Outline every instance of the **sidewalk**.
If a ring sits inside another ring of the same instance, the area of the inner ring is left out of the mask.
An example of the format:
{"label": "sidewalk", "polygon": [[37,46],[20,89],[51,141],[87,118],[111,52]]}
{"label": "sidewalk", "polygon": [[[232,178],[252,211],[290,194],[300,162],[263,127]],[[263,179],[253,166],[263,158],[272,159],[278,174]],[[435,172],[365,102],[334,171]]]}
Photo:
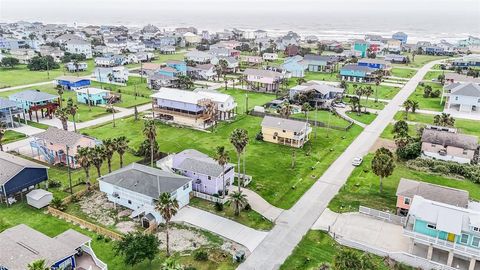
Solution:
{"label": "sidewalk", "polygon": [[199,209],[185,205],[172,219],[173,222],[185,222],[203,229],[214,233],[240,244],[246,247],[251,252],[261,243],[266,236],[267,232],[258,231],[236,222]]}
{"label": "sidewalk", "polygon": [[43,129],[38,128],[24,124],[23,123],[20,127],[12,128],[7,129],[10,130],[18,132],[26,135],[29,136],[40,133],[44,131]]}
{"label": "sidewalk", "polygon": [[[278,218],[278,217],[284,210],[276,207],[270,204],[264,199],[259,195],[253,191],[242,187],[242,191],[247,197],[248,202],[252,208],[254,210],[266,218],[273,222]],[[238,190],[238,186],[229,186],[229,192],[236,191]]]}
{"label": "sidewalk", "polygon": [[362,127],[363,128],[365,128],[367,125],[354,119],[350,117],[346,114],[347,110],[351,110],[348,108],[340,108],[334,107],[334,109],[337,113],[346,118],[349,119],[356,124]]}

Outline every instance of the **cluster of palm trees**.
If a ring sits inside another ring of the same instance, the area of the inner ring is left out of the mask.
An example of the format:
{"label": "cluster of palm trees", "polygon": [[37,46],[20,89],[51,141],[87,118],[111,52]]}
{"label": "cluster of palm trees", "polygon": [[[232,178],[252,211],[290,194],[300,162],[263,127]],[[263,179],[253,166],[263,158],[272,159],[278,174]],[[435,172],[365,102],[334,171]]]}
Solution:
{"label": "cluster of palm trees", "polygon": [[125,136],[121,136],[113,139],[107,139],[103,140],[102,144],[97,145],[94,147],[81,147],[77,149],[77,153],[75,156],[75,158],[78,163],[85,171],[87,185],[90,183],[90,169],[92,165],[96,168],[97,173],[98,177],[101,177],[101,168],[105,160],[107,163],[109,174],[112,170],[111,162],[114,154],[117,153],[119,157],[120,163],[120,167],[123,167],[123,157],[128,149],[128,144],[129,140]]}
{"label": "cluster of palm trees", "polygon": [[[235,191],[230,194],[230,199],[234,206],[236,217],[240,214],[241,209],[247,205],[246,195],[242,193],[241,188],[243,184],[244,178],[246,174],[246,166],[245,161],[246,147],[249,141],[248,135],[248,131],[244,129],[238,128],[234,129],[230,135],[230,142],[233,146],[236,152],[237,156],[237,169],[238,191]],[[243,175],[241,172],[241,161],[243,155]]]}
{"label": "cluster of palm trees", "polygon": [[[356,85],[354,85],[355,96],[350,96],[350,100],[352,111],[357,112],[358,116],[361,112],[361,108],[362,108],[361,102],[362,96],[366,96],[366,102],[368,105],[368,100],[369,98],[374,92],[371,86],[361,87],[356,87]],[[364,112],[366,112],[367,108],[367,106],[363,106],[364,108]]]}
{"label": "cluster of palm trees", "polygon": [[434,125],[448,127],[454,127],[455,121],[455,120],[451,115],[446,113],[442,113],[442,114],[434,116]]}
{"label": "cluster of palm trees", "polygon": [[[62,107],[60,103],[60,108],[57,109],[54,114],[61,122],[62,123],[62,127],[64,130],[68,130],[68,122],[69,116],[72,116],[74,126],[74,130],[76,133],[76,124],[75,117],[77,113],[78,109],[78,105],[74,102],[72,98],[69,98],[65,107]],[[59,95],[61,91],[63,94],[63,90],[59,89]],[[60,100],[62,100],[62,98],[60,95]]]}
{"label": "cluster of palm trees", "polygon": [[408,119],[408,114],[410,110],[411,112],[414,113],[419,109],[419,103],[416,101],[408,99],[403,104],[403,106],[405,110],[405,116],[404,114],[405,119]]}

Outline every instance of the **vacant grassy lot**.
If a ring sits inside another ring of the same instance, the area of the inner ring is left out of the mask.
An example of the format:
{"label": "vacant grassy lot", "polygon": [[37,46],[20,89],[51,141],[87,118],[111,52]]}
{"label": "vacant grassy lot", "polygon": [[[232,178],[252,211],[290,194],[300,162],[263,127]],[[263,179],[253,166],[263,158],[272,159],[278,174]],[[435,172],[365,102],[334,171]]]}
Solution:
{"label": "vacant grassy lot", "polygon": [[[460,133],[471,134],[471,135],[480,136],[479,121],[463,119],[456,118],[454,126],[457,128]],[[415,113],[416,114],[409,113],[407,121],[416,122],[427,124],[433,124],[434,115],[429,114],[425,114]],[[398,112],[393,119],[398,120],[405,120],[405,112]]]}
{"label": "vacant grassy lot", "polygon": [[244,114],[248,105],[248,111],[253,109],[256,106],[262,106],[267,103],[275,99],[277,97],[273,94],[267,94],[249,91],[247,91],[240,89],[235,89],[229,88],[226,90],[222,88],[218,90],[221,92],[230,95],[233,97],[237,104],[237,114]]}
{"label": "vacant grassy lot", "polygon": [[377,114],[371,113],[362,113],[359,115],[358,113],[354,112],[347,112],[346,114],[353,119],[365,124],[369,124],[375,120],[377,116]]}
{"label": "vacant grassy lot", "polygon": [[[151,62],[154,63],[160,63],[158,64],[164,63],[169,60],[184,60],[186,51],[181,51],[183,52],[178,52],[174,54],[161,54],[157,52],[155,52],[155,59]],[[140,67],[140,63],[136,64],[131,64],[125,65],[129,68],[131,68]]]}
{"label": "vacant grassy lot", "polygon": [[[27,65],[18,65],[14,68],[0,68],[0,88],[4,88],[9,87],[36,83],[54,80],[57,77],[65,75],[75,75],[75,73],[71,73],[63,69],[63,64],[60,64],[60,68],[58,69],[48,71],[32,71],[28,70]],[[77,75],[82,76],[88,75],[92,73],[95,67],[93,59],[84,61],[89,65],[86,71],[80,72]]]}
{"label": "vacant grassy lot", "polygon": [[406,167],[400,162],[396,162],[396,167],[393,174],[383,180],[383,194],[379,190],[379,177],[374,174],[371,170],[371,161],[374,154],[369,154],[364,159],[363,163],[355,169],[345,184],[340,191],[329,204],[329,208],[336,212],[346,212],[357,211],[360,205],[386,211],[395,212],[396,206],[396,189],[401,178],[405,178],[420,181],[466,190],[470,192],[470,197],[476,200],[480,200],[480,189],[478,185],[466,180],[459,180],[447,178],[441,175],[411,170]]}
{"label": "vacant grassy lot", "polygon": [[[315,111],[310,111],[307,113],[309,121],[310,120],[316,120],[325,124],[328,126],[335,126],[343,128],[347,127],[349,124],[349,122],[340,117],[335,114],[325,110],[319,110]],[[301,119],[306,119],[306,115],[303,113],[299,113],[291,115],[291,117]]]}
{"label": "vacant grassy lot", "polygon": [[[393,128],[393,124],[390,123],[384,130],[380,136],[381,138],[393,140],[394,139]],[[411,136],[416,136],[417,132],[417,130],[420,126],[424,126],[422,124],[418,124],[418,128],[417,125],[408,125],[409,128],[408,133]]]}
{"label": "vacant grassy lot", "polygon": [[308,81],[312,80],[325,81],[334,81],[339,82],[340,80],[340,78],[338,72],[332,73],[311,72],[310,72],[309,71],[305,72],[305,75],[304,79]]}
{"label": "vacant grassy lot", "polygon": [[269,230],[273,228],[273,223],[266,219],[261,215],[257,212],[253,210],[245,210],[241,211],[239,216],[234,216],[234,209],[233,205],[226,203],[222,211],[217,211],[215,208],[215,204],[211,202],[195,197],[190,200],[190,205],[212,213],[235,221],[242,224],[255,229],[260,230]]}
{"label": "vacant grassy lot", "polygon": [[428,71],[424,77],[423,80],[428,81],[436,81],[438,80],[438,76],[444,74],[450,71]]}
{"label": "vacant grassy lot", "polygon": [[[115,270],[130,269],[137,269],[141,270],[154,269],[159,269],[165,258],[165,254],[162,250],[152,262],[151,266],[148,261],[134,266],[134,268],[125,265],[121,256],[117,256],[114,251],[115,241],[106,240],[100,237],[96,234],[65,221],[43,213],[43,210],[34,209],[24,203],[17,203],[12,206],[7,208],[2,204],[0,207],[0,232],[8,228],[21,224],[25,224],[51,237],[54,237],[69,229],[73,229],[88,236],[92,239],[91,245],[98,258],[107,264],[109,269]],[[192,266],[199,270],[213,270],[218,269],[227,270],[236,269],[230,258],[221,256],[218,251],[218,247],[223,241],[219,238],[205,232],[208,239],[215,240],[211,247],[206,247],[207,250],[215,259],[210,258],[209,260],[200,262],[195,260],[191,254],[175,254],[173,255],[177,262],[187,266]],[[217,256],[212,255],[217,254]]]}
{"label": "vacant grassy lot", "polygon": [[416,92],[413,92],[409,98],[410,100],[417,101],[419,104],[420,109],[430,110],[435,111],[443,111],[444,105],[440,103],[441,99],[441,94],[440,96],[435,98],[429,97],[427,98],[423,97],[425,86],[430,85],[428,86],[432,87],[432,91],[436,91],[437,90],[442,91],[442,87],[441,84],[432,82],[426,82],[422,84],[424,85],[418,85],[415,91]]}
{"label": "vacant grassy lot", "polygon": [[445,56],[441,56],[421,55],[415,55],[415,59],[412,58],[412,54],[410,53],[404,53],[405,56],[406,54],[409,58],[411,62],[408,64],[407,65],[403,64],[394,64],[394,66],[405,66],[417,68],[424,66],[427,63],[436,60],[449,58]]}
{"label": "vacant grassy lot", "polygon": [[390,70],[391,76],[399,77],[404,78],[410,78],[414,76],[418,70],[406,68],[401,68],[395,67],[397,68],[393,68]]}
{"label": "vacant grassy lot", "polygon": [[[280,268],[282,270],[313,270],[320,269],[319,266],[323,263],[327,263],[332,264],[335,254],[339,252],[341,248],[345,248],[335,242],[326,232],[314,230],[309,230],[291,254]],[[373,255],[372,256],[372,261],[376,267],[375,270],[385,270],[390,269],[383,263],[383,258]],[[359,254],[364,252],[358,251]]]}
{"label": "vacant grassy lot", "polygon": [[347,86],[346,94],[355,94],[355,88],[361,87],[365,87],[369,86],[372,87],[373,93],[370,97],[370,99],[374,100],[376,96],[380,99],[391,99],[399,92],[400,88],[391,86],[379,85],[377,86],[374,84],[356,83],[358,84],[352,83],[348,83]]}
{"label": "vacant grassy lot", "polygon": [[[221,123],[210,133],[183,128],[177,128],[162,124],[157,125],[158,140],[160,151],[168,153],[177,152],[191,148],[196,149],[210,155],[214,154],[215,148],[222,145],[227,147],[232,162],[236,162],[236,155],[229,141],[229,134],[236,128],[243,128],[248,131],[250,141],[247,147],[246,155],[247,173],[253,176],[253,181],[249,187],[258,193],[273,205],[284,208],[290,208],[298,199],[342,152],[361,131],[361,127],[355,126],[346,132],[322,128],[317,128],[318,136],[316,140],[312,139],[311,147],[307,146],[303,149],[295,149],[296,155],[295,169],[291,167],[293,149],[289,147],[255,140],[256,135],[260,130],[260,124],[263,118],[243,115],[232,123]],[[130,146],[135,149],[139,146],[144,139],[142,133],[143,121],[136,121],[132,118],[117,120],[117,127],[112,129],[110,124],[91,128],[81,131],[100,139],[124,135],[130,139]],[[311,167],[315,167],[312,171]]]}
{"label": "vacant grassy lot", "polygon": [[3,138],[2,139],[2,144],[5,144],[20,140],[26,138],[26,137],[27,136],[22,133],[17,132],[12,130],[7,130],[5,133]]}
{"label": "vacant grassy lot", "polygon": [[[380,101],[375,101],[375,98],[369,97],[368,101],[364,98],[362,97],[360,104],[363,107],[365,107],[378,110],[382,110],[387,104],[386,102]],[[344,97],[342,101],[346,104],[350,104],[350,98],[348,97]]]}

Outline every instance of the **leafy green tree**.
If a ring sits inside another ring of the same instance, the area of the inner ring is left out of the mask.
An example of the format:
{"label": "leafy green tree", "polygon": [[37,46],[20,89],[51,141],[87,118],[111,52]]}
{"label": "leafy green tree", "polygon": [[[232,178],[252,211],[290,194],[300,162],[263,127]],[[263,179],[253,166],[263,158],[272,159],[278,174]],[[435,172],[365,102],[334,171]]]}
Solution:
{"label": "leafy green tree", "polygon": [[248,204],[247,197],[242,191],[234,191],[228,196],[230,196],[230,200],[233,204],[234,208],[234,212],[235,216],[239,216],[241,209],[247,205]]}
{"label": "leafy green tree", "polygon": [[169,241],[169,224],[171,220],[171,219],[178,211],[179,207],[178,202],[176,198],[171,197],[171,194],[168,192],[162,192],[164,193],[160,194],[159,198],[155,205],[155,210],[159,212],[163,218],[165,222],[166,242],[166,248],[167,256],[170,256]]}
{"label": "leafy green tree", "polygon": [[362,266],[362,262],[360,257],[358,253],[350,249],[344,248],[343,248],[337,253],[336,253],[333,259],[333,269],[336,270],[351,270],[356,269],[360,270]]}
{"label": "leafy green tree", "polygon": [[386,150],[380,150],[381,148],[377,150],[371,164],[372,171],[380,178],[380,193],[384,192],[383,191],[383,178],[390,176],[393,172],[395,167],[395,164],[393,158],[393,154],[388,150],[384,148]]}
{"label": "leafy green tree", "polygon": [[160,242],[156,236],[152,234],[145,234],[141,232],[130,232],[124,235],[121,240],[116,242],[114,248],[115,254],[123,256],[123,260],[125,264],[133,267],[138,264],[146,260],[147,260],[151,263],[159,251],[159,246]]}
{"label": "leafy green tree", "polygon": [[19,60],[17,58],[11,57],[5,57],[1,59],[0,66],[7,68],[13,68],[17,65],[19,64]]}
{"label": "leafy green tree", "polygon": [[31,71],[37,71],[48,70],[57,69],[60,67],[58,63],[56,63],[52,56],[48,55],[49,56],[36,56],[31,59],[27,66],[27,68]]}
{"label": "leafy green tree", "polygon": [[393,128],[392,133],[396,135],[398,134],[403,136],[408,134],[409,128],[407,122],[403,120],[400,120],[394,123]]}
{"label": "leafy green tree", "polygon": [[150,149],[151,165],[153,168],[154,164],[154,157],[156,153],[156,151],[155,146],[157,133],[156,132],[156,126],[154,120],[152,119],[153,120],[149,120],[145,121],[144,126],[143,133],[147,140],[149,141],[150,145]]}

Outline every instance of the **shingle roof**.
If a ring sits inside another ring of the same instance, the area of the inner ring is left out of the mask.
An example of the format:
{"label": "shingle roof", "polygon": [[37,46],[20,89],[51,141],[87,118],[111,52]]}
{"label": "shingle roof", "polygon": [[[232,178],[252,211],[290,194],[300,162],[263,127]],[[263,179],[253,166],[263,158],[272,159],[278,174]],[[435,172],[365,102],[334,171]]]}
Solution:
{"label": "shingle roof", "polygon": [[332,61],[336,61],[337,59],[338,58],[334,56],[322,55],[318,55],[308,54],[304,56],[304,60],[321,61],[327,61],[325,62]]}
{"label": "shingle roof", "polygon": [[341,70],[352,70],[356,71],[371,72],[375,71],[375,70],[367,66],[362,66],[351,64],[349,64],[342,67]]}
{"label": "shingle roof", "polygon": [[132,163],[132,164],[113,172],[99,178],[99,180],[128,190],[148,196],[155,199],[159,197],[161,193],[166,192],[170,193],[176,190],[192,180],[186,177],[175,174],[158,169],[136,163]]}
{"label": "shingle roof", "polygon": [[9,96],[9,98],[13,98],[18,100],[22,100],[32,102],[38,102],[56,99],[58,96],[43,92],[42,92],[35,90],[26,90],[21,92],[15,93]]}
{"label": "shingle roof", "polygon": [[282,129],[297,132],[299,132],[305,129],[307,124],[305,122],[289,119],[275,117],[269,116],[265,116],[262,121],[261,126],[264,127],[269,127],[277,129]]}
{"label": "shingle roof", "polygon": [[0,186],[6,183],[25,168],[43,168],[47,169],[48,167],[39,164],[19,157],[5,152],[0,151]]}
{"label": "shingle roof", "polygon": [[33,135],[32,137],[45,140],[52,143],[71,146],[76,145],[79,140],[85,136],[83,135],[75,132],[67,131],[53,127],[49,127],[46,131]]}
{"label": "shingle roof", "polygon": [[471,135],[460,134],[446,131],[442,131],[430,129],[424,129],[421,140],[422,142],[426,142],[445,146],[451,146],[460,148],[465,149],[473,150],[477,149],[478,145],[478,137]]}
{"label": "shingle roof", "polygon": [[424,198],[460,207],[467,207],[469,200],[469,195],[468,191],[441,186],[428,183],[411,180],[402,178],[397,188],[396,196],[403,196],[412,198],[416,195],[421,196]]}
{"label": "shingle roof", "polygon": [[268,77],[279,78],[283,77],[283,74],[274,71],[259,69],[250,69],[248,68],[243,71],[243,74],[248,75],[260,76],[264,77]]}
{"label": "shingle roof", "polygon": [[75,254],[76,250],[53,238],[51,238],[23,224],[21,224],[14,227],[7,229],[0,234],[0,261],[0,265],[10,269],[27,269],[27,265],[32,262],[41,259],[46,260],[46,265],[51,265],[62,259]]}
{"label": "shingle roof", "polygon": [[480,97],[480,86],[477,84],[471,83],[467,83],[465,84],[461,84],[451,89],[451,94],[455,95],[464,96],[476,97]]}
{"label": "shingle roof", "polygon": [[15,101],[7,100],[9,99],[0,98],[0,109],[4,109],[8,108],[17,107],[18,105]]}
{"label": "shingle roof", "polygon": [[217,177],[221,175],[224,170],[222,166],[218,164],[218,162],[211,158],[207,155],[196,150],[191,149],[187,149],[175,155],[178,156],[182,156],[186,157],[183,162],[178,165],[178,169],[194,172],[210,176]]}

